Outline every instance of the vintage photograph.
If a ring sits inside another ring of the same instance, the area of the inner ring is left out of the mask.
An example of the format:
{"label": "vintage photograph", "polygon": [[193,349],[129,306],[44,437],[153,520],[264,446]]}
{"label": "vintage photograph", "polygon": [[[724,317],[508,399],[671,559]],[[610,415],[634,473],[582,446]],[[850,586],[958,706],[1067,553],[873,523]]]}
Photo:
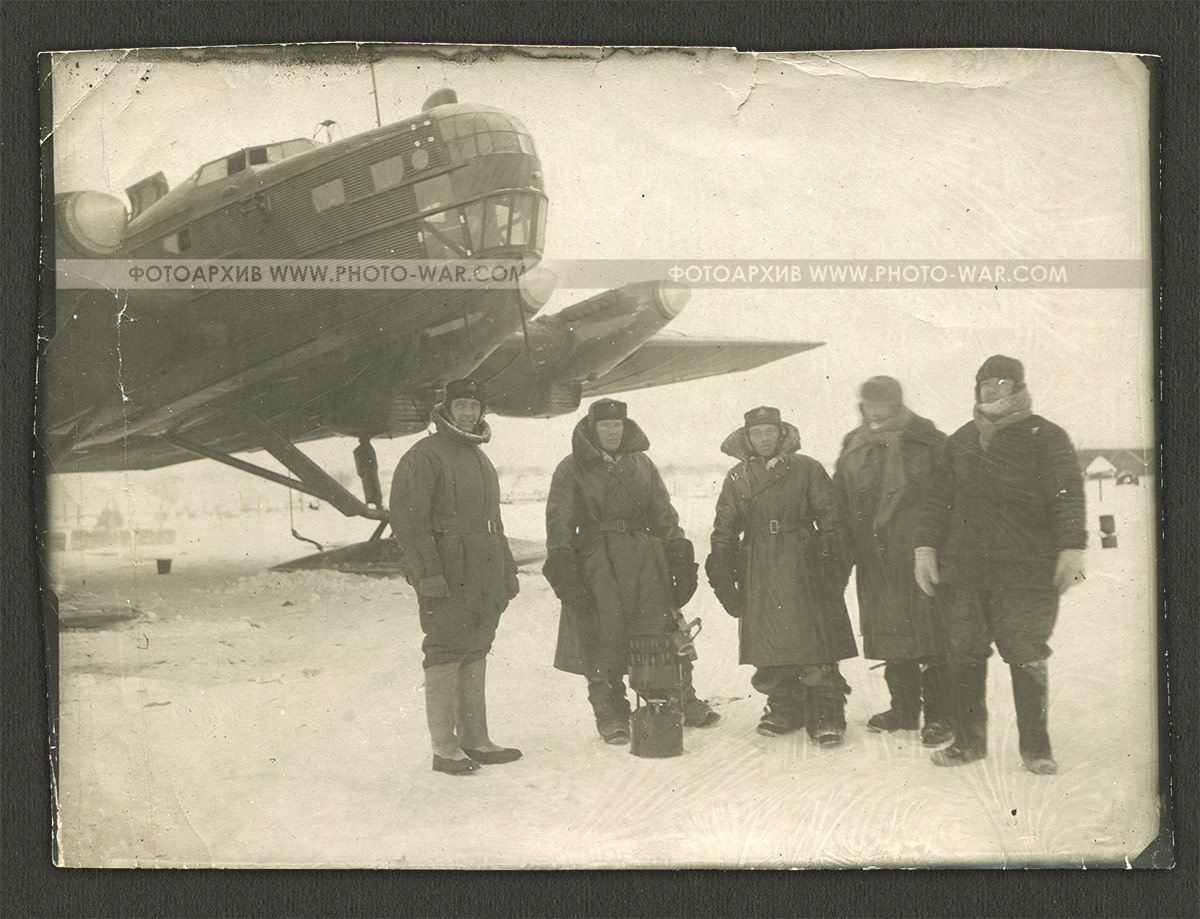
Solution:
{"label": "vintage photograph", "polygon": [[990,49],[758,53],[716,48],[595,48],[334,44],[58,52],[44,57],[43,168],[51,290],[42,304],[37,413],[46,487],[40,523],[56,698],[51,700],[55,861],[61,867],[430,868],[988,868],[1129,866],[1158,837],[1161,819],[1155,395],[1153,58],[1103,52]]}

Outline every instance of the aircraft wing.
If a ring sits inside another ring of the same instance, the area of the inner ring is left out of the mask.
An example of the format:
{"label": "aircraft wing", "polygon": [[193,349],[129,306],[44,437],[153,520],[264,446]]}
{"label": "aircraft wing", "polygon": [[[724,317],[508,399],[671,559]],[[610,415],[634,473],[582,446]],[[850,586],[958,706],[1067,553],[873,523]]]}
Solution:
{"label": "aircraft wing", "polygon": [[686,337],[677,333],[660,333],[653,336],[617,365],[594,381],[583,384],[583,397],[595,397],[747,370],[821,346],[823,342],[795,341],[765,341]]}

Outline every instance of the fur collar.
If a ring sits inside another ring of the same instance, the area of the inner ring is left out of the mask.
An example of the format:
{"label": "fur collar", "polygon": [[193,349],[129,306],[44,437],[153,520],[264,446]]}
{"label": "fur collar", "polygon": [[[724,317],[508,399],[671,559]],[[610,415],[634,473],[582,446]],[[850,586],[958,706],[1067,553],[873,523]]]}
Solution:
{"label": "fur collar", "polygon": [[[579,462],[589,462],[602,461],[604,455],[595,439],[594,433],[585,415],[575,426],[572,436],[572,453]],[[646,435],[633,419],[626,418],[623,439],[618,455],[647,451],[650,445]]]}
{"label": "fur collar", "polygon": [[[752,452],[747,434],[744,427],[739,427],[725,438],[721,446],[721,452],[744,462],[757,455]],[[783,434],[778,456],[784,456],[798,452],[801,447],[799,432],[792,424],[785,422],[781,425]]]}

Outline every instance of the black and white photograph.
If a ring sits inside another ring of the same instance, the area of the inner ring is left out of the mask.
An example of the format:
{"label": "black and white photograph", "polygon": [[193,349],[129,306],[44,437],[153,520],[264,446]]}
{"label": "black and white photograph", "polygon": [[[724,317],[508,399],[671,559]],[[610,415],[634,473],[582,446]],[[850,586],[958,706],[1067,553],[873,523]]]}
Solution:
{"label": "black and white photograph", "polygon": [[61,51],[46,56],[42,195],[51,198],[36,409],[45,493],[39,526],[51,634],[54,864],[71,868],[728,869],[1128,867],[1159,837],[1164,802],[1157,536],[1154,58],[1126,53],[1008,49],[752,52],[715,48],[334,44]]}

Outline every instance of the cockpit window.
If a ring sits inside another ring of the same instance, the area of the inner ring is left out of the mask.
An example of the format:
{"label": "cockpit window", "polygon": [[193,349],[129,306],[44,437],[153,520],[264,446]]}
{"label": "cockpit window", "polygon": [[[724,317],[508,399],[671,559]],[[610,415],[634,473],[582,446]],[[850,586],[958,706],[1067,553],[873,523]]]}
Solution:
{"label": "cockpit window", "polygon": [[545,202],[538,196],[525,192],[494,196],[434,214],[428,214],[422,222],[422,229],[430,257],[458,257],[506,247],[520,247],[540,251],[545,222]]}
{"label": "cockpit window", "polygon": [[523,125],[511,116],[494,113],[470,112],[440,119],[442,137],[446,144],[447,152],[452,161],[460,162],[473,157],[495,153],[516,152],[534,155],[535,151],[532,139]]}

